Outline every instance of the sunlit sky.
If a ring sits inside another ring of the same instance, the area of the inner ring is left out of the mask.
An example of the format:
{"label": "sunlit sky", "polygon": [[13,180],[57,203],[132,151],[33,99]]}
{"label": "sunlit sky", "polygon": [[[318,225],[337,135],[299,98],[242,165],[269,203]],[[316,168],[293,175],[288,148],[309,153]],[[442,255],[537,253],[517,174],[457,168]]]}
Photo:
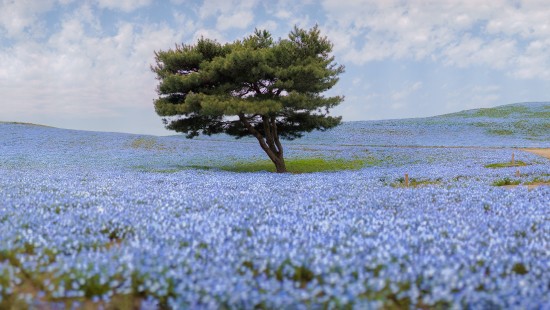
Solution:
{"label": "sunlit sky", "polygon": [[175,43],[193,44],[200,35],[224,43],[243,38],[257,28],[269,30],[275,38],[285,37],[294,25],[307,29],[318,23],[321,30],[334,44],[334,54],[337,62],[346,66],[346,71],[330,93],[344,95],[347,99],[331,113],[343,116],[344,121],[421,117],[518,102],[550,101],[550,3],[546,0],[532,1],[478,0],[413,0],[409,1],[335,0],[316,1],[234,0],[193,1],[179,0],[0,0],[0,121],[30,122],[65,128],[164,135],[169,134],[152,108],[158,82],[149,67],[154,61],[154,51],[173,47]]}

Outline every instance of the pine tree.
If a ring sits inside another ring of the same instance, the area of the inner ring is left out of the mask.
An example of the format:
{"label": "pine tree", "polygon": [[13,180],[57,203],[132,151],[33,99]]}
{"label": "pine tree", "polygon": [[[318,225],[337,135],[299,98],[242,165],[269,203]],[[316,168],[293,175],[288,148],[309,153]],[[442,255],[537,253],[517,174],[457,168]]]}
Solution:
{"label": "pine tree", "polygon": [[308,30],[294,27],[286,39],[274,40],[268,31],[258,30],[248,37],[223,45],[213,40],[202,38],[193,45],[178,45],[173,49],[155,52],[156,63],[152,68],[160,82],[158,88],[159,98],[155,100],[155,111],[162,117],[167,129],[185,133],[189,139],[202,134],[209,135],[223,133],[237,137],[254,136],[276,167],[276,172],[286,172],[283,149],[281,139],[293,140],[312,130],[325,130],[339,125],[342,118],[329,116],[329,110],[343,101],[343,96],[324,97],[322,93],[332,88],[338,82],[338,75],[344,72],[344,67],[335,63],[332,55],[332,43],[322,35],[316,26]]}

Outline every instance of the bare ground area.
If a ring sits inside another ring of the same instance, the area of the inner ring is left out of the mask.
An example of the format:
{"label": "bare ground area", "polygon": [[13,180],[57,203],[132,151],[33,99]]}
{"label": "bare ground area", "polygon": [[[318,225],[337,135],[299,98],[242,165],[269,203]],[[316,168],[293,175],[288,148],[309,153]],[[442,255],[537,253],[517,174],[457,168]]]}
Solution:
{"label": "bare ground area", "polygon": [[548,158],[550,159],[550,148],[526,148],[521,150],[525,151],[530,152],[537,155]]}
{"label": "bare ground area", "polygon": [[527,186],[528,190],[536,188],[540,186],[550,186],[550,182],[536,182],[538,183],[534,183],[525,185],[508,185],[502,186],[503,188],[512,189],[516,188],[520,186]]}
{"label": "bare ground area", "polygon": [[[550,159],[550,148],[524,148],[526,149],[521,149],[521,150],[535,154]],[[527,185],[528,189],[532,189],[541,186],[550,186],[550,182],[538,182],[530,184]],[[518,186],[516,185],[512,185],[508,186],[504,186],[507,188],[514,188]]]}

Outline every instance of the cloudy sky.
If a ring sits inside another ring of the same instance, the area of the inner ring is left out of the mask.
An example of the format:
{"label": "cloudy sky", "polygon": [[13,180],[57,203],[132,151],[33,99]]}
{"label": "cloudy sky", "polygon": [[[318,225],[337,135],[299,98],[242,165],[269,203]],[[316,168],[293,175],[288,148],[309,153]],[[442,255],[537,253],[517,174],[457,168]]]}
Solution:
{"label": "cloudy sky", "polygon": [[153,61],[153,51],[173,47],[175,43],[192,44],[201,35],[224,43],[247,36],[256,28],[269,29],[275,37],[285,37],[295,24],[306,29],[316,24],[333,43],[337,63],[346,65],[346,72],[331,93],[345,95],[346,99],[332,114],[344,116],[344,121],[417,117],[434,115],[467,109],[530,101],[550,101],[550,6],[547,0],[512,1],[506,0],[326,0],[322,1],[266,0],[164,0],[0,0],[0,121],[32,122],[65,128],[168,135],[153,107],[157,82],[149,68]]}

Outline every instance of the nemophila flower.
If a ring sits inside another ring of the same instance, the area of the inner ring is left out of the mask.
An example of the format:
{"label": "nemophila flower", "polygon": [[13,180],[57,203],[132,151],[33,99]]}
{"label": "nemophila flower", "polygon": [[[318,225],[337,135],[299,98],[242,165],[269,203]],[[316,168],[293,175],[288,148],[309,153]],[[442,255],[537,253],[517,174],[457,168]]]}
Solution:
{"label": "nemophila flower", "polygon": [[[413,306],[543,308],[548,305],[550,224],[548,220],[550,187],[505,189],[492,184],[505,177],[515,177],[516,168],[489,169],[485,165],[510,161],[511,149],[390,148],[382,145],[412,144],[441,146],[457,124],[440,120],[431,124],[435,137],[412,122],[348,123],[341,127],[359,134],[343,135],[339,128],[327,133],[341,143],[322,143],[327,136],[314,134],[289,144],[289,156],[303,157],[316,152],[350,158],[367,154],[380,160],[375,164],[356,171],[294,175],[276,175],[268,173],[237,173],[183,168],[206,162],[213,165],[248,159],[257,151],[245,140],[233,144],[230,153],[214,156],[223,144],[213,138],[190,141],[176,137],[150,138],[155,148],[140,148],[134,141],[142,136],[92,133],[0,124],[0,298],[12,296],[27,275],[43,285],[45,298],[86,298],[103,302],[121,294],[145,295],[144,305],[155,307],[161,304],[179,308],[263,308],[384,307],[392,300]],[[535,145],[541,141],[505,135],[494,138],[482,127],[475,127],[467,117],[457,131],[471,129],[468,143],[503,147]],[[521,168],[520,183],[548,177],[549,160],[514,149],[517,159],[530,164]],[[400,180],[406,172],[419,186],[402,186]],[[446,144],[461,145],[467,142],[455,138]],[[503,124],[483,119],[497,129]],[[29,296],[30,303],[40,296]]]}

